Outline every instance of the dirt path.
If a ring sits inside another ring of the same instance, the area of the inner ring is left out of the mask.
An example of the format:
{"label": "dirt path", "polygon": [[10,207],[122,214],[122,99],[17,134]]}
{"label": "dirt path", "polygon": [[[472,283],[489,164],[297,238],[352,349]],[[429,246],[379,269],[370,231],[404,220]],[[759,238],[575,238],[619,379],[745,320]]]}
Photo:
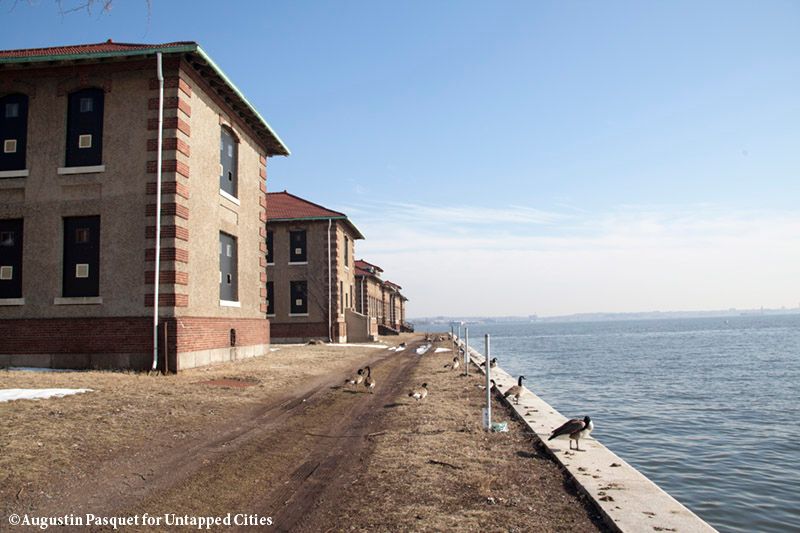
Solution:
{"label": "dirt path", "polygon": [[314,500],[345,463],[352,463],[354,448],[365,448],[368,443],[364,438],[330,438],[342,434],[361,434],[371,426],[371,407],[380,403],[402,386],[403,375],[414,362],[414,358],[382,350],[368,359],[378,384],[374,394],[365,393],[363,387],[354,392],[340,387],[340,375],[327,375],[305,383],[279,399],[237,414],[221,426],[210,428],[186,442],[170,434],[156,436],[133,455],[116,459],[97,465],[92,474],[81,479],[69,480],[51,491],[52,498],[35,507],[40,515],[76,514],[125,515],[146,512],[159,515],[166,513],[208,515],[244,512],[273,516],[280,511],[281,521],[291,525],[303,518],[309,501]]}

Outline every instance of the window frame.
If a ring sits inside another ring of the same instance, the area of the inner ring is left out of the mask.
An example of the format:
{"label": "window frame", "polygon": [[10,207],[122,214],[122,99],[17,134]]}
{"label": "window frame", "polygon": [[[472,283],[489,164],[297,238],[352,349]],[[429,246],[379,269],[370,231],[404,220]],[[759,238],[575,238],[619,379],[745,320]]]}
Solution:
{"label": "window frame", "polygon": [[[64,217],[62,221],[63,227],[62,278],[61,298],[91,298],[100,296],[101,241],[102,235],[101,218],[98,214],[87,216]],[[76,237],[80,231],[85,239],[79,242]]]}
{"label": "window frame", "polygon": [[[67,127],[66,131],[65,168],[98,167],[103,165],[103,141],[105,92],[102,88],[90,87],[77,90],[68,94],[67,109]],[[87,98],[92,98],[91,110],[83,111],[83,101]],[[90,142],[88,146],[81,147],[81,141],[89,136]]]}
{"label": "window frame", "polygon": [[[234,199],[238,199],[238,181],[239,141],[238,137],[232,129],[225,125],[220,125],[220,158],[219,162],[220,172],[220,191],[226,195]],[[225,154],[230,151],[230,155]]]}
{"label": "window frame", "polygon": [[[223,231],[219,231],[219,298],[220,302],[239,303],[238,284],[238,240],[236,236]],[[229,245],[231,249],[231,255],[227,254]],[[231,259],[226,260],[226,257]]]}
{"label": "window frame", "polygon": [[274,286],[274,281],[266,281],[266,288],[267,308],[266,315],[269,317],[275,317],[275,309]]}
{"label": "window frame", "polygon": [[[307,230],[303,229],[289,230],[289,264],[308,264],[308,253]],[[301,253],[294,253],[301,243]],[[296,235],[298,238],[302,235],[302,238],[295,242]]]}
{"label": "window frame", "polygon": [[[29,97],[22,93],[11,93],[0,97],[0,145],[0,172],[6,172],[23,171],[27,169],[27,139],[28,133]],[[8,105],[17,105],[17,112],[15,116],[8,117],[6,111]],[[14,151],[6,151],[11,145],[13,140]]]}
{"label": "window frame", "polygon": [[266,257],[267,265],[275,265],[274,250],[274,232],[270,230],[267,230],[266,243],[267,249],[266,253]]}
{"label": "window frame", "polygon": [[[289,293],[290,297],[290,309],[289,316],[308,316],[309,312],[308,311],[309,306],[308,297],[308,284],[307,280],[294,280],[290,282],[290,289]],[[303,305],[298,306],[296,302],[299,297],[302,297]]]}
{"label": "window frame", "polygon": [[[5,275],[0,278],[0,299],[19,299],[23,297],[23,284],[24,222],[24,218],[15,218],[13,219],[0,219],[0,235],[6,234],[11,236],[12,241],[7,244],[0,240],[0,269]],[[7,275],[11,276],[7,279],[1,279]]]}

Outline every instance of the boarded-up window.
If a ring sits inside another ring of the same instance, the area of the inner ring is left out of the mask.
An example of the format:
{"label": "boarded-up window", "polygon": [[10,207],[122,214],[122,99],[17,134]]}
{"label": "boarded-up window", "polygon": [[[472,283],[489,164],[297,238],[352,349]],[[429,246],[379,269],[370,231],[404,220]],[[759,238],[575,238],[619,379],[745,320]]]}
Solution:
{"label": "boarded-up window", "polygon": [[274,254],[273,239],[274,239],[272,231],[268,231],[266,240],[267,248],[266,256],[267,262],[271,264],[274,263]]}
{"label": "boarded-up window", "polygon": [[235,237],[220,231],[220,299],[228,301],[238,301],[237,256],[237,243]]}
{"label": "boarded-up window", "polygon": [[238,148],[238,144],[235,137],[229,129],[222,127],[220,141],[220,189],[233,197],[237,197]]}
{"label": "boarded-up window", "polygon": [[10,220],[0,220],[0,298],[22,298],[22,269],[23,219],[12,219]]}
{"label": "boarded-up window", "polygon": [[66,158],[66,167],[102,165],[102,149],[104,94],[102,89],[93,88],[80,90],[70,94],[68,102],[67,135]]}
{"label": "boarded-up window", "polygon": [[290,281],[290,296],[291,300],[290,311],[291,314],[304,314],[308,313],[307,286],[307,281]]}
{"label": "boarded-up window", "polygon": [[70,217],[64,218],[64,239],[62,293],[64,297],[88,297],[99,296],[100,227],[100,216],[89,216],[87,217]]}
{"label": "boarded-up window", "polygon": [[306,236],[306,230],[297,230],[295,231],[290,231],[290,245],[289,262],[307,262]]}
{"label": "boarded-up window", "polygon": [[275,315],[274,292],[274,282],[268,281],[266,286],[267,292],[267,315]]}
{"label": "boarded-up window", "polygon": [[0,98],[0,141],[2,141],[2,150],[0,150],[0,171],[24,170],[26,166],[27,121],[28,113],[28,96],[20,94],[12,94]]}

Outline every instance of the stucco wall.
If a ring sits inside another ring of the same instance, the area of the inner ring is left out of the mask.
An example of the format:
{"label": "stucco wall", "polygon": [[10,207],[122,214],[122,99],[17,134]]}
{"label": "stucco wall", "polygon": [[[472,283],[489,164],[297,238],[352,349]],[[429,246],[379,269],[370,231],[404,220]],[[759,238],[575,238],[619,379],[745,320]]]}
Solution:
{"label": "stucco wall", "polygon": [[[0,218],[24,218],[23,275],[23,297],[26,304],[19,306],[0,306],[0,318],[41,318],[95,316],[133,316],[143,314],[143,256],[145,245],[144,227],[147,126],[148,79],[156,66],[147,61],[119,65],[51,68],[46,70],[6,71],[0,72],[0,93],[21,92],[29,94],[27,164],[29,176],[22,178],[0,179]],[[103,305],[55,305],[54,300],[62,295],[63,216],[99,215],[101,219],[100,238],[100,295]],[[105,172],[73,175],[59,175],[57,169],[65,165],[67,93],[86,86],[104,86],[103,164]]]}

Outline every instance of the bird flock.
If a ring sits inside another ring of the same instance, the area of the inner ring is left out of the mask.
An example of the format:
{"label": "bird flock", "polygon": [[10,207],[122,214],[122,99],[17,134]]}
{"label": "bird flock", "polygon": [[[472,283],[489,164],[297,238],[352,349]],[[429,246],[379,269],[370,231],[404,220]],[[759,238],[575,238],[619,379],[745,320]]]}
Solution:
{"label": "bird flock", "polygon": [[[561,437],[569,438],[570,451],[574,440],[576,450],[581,452],[580,439],[586,439],[595,427],[589,415],[584,417],[571,419],[551,431],[548,441]],[[357,389],[363,386],[368,393],[374,393],[376,382],[372,375],[370,365],[356,370],[354,374],[345,379],[344,383],[346,388]],[[520,374],[516,384],[504,392],[500,391],[500,387],[494,379],[490,380],[492,391],[502,393],[503,397],[517,405],[526,391],[523,382],[526,378]],[[422,383],[420,387],[415,387],[408,392],[407,396],[418,402],[426,399],[429,393],[428,383]],[[464,348],[459,346],[459,351],[444,368],[454,371],[459,369],[464,355]],[[489,369],[495,369],[499,365],[496,357],[489,360]],[[426,342],[442,341],[443,337],[434,338],[426,337]],[[480,366],[486,369],[486,360]],[[485,386],[479,386],[485,390]]]}

